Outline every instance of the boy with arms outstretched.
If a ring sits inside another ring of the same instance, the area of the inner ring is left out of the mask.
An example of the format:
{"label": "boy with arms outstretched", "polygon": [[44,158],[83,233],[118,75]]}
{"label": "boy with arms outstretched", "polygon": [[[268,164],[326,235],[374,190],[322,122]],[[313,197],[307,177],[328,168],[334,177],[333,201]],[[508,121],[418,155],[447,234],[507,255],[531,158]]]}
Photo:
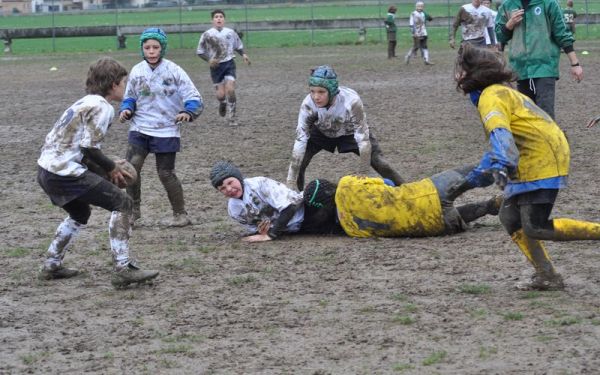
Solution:
{"label": "boy with arms outstretched", "polygon": [[[89,68],[86,84],[87,95],[76,102],[66,110],[47,136],[38,163],[38,182],[54,204],[64,209],[69,215],[59,226],[47,252],[47,257],[38,276],[45,280],[75,277],[79,270],[64,267],[63,260],[69,245],[81,229],[86,225],[91,214],[90,204],[100,207],[112,212],[109,224],[109,235],[115,270],[112,279],[112,284],[117,287],[153,279],[158,275],[158,271],[141,270],[129,256],[130,219],[133,200],[114,184],[122,186],[126,184],[125,177],[132,177],[117,163],[104,155],[100,149],[114,116],[114,109],[109,102],[122,100],[125,89],[127,71],[121,64],[110,58],[102,58]],[[106,173],[112,182],[89,170],[85,162],[101,167],[101,172]]]}

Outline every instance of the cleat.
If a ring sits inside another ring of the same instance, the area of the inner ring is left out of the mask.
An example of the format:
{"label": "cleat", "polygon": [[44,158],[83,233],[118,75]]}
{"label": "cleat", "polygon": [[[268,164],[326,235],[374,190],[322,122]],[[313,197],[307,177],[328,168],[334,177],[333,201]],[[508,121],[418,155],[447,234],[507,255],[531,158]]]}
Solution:
{"label": "cleat", "polygon": [[140,284],[145,283],[155,278],[159,275],[159,271],[153,270],[142,270],[135,265],[130,262],[127,266],[120,270],[114,272],[111,279],[111,284],[116,288],[122,288],[126,287],[131,284]]}
{"label": "cleat", "polygon": [[38,279],[43,280],[63,279],[75,277],[80,273],[79,270],[64,267],[62,266],[57,266],[53,269],[49,269],[44,266],[41,268],[38,274]]}
{"label": "cleat", "polygon": [[229,126],[235,127],[239,126],[239,124],[235,118],[230,118],[228,122]]}
{"label": "cleat", "polygon": [[436,65],[434,63],[429,61],[425,61],[425,65]]}
{"label": "cleat", "polygon": [[224,118],[227,112],[227,103],[225,102],[220,102],[219,105],[219,115]]}
{"label": "cleat", "polygon": [[171,217],[163,219],[160,223],[164,226],[171,227],[184,227],[190,225],[191,225],[191,221],[188,217],[186,212],[179,214],[175,214]]}
{"label": "cleat", "polygon": [[410,55],[409,57],[408,55],[404,57],[404,61],[406,65],[408,65],[410,60]]}
{"label": "cleat", "polygon": [[531,277],[531,280],[527,282],[518,283],[516,287],[520,290],[525,291],[532,290],[545,291],[549,291],[564,290],[565,287],[563,279],[561,275],[557,273],[549,274],[539,273],[535,272]]}

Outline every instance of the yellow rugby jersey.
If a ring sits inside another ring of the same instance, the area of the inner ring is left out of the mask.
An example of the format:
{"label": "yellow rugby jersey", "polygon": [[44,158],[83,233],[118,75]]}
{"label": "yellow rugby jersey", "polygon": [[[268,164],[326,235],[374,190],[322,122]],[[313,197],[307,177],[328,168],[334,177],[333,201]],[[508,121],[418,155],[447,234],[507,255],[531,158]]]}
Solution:
{"label": "yellow rugby jersey", "polygon": [[478,108],[487,137],[495,128],[504,128],[511,132],[519,152],[519,159],[516,176],[511,176],[512,182],[526,182],[555,177],[568,175],[570,158],[570,149],[564,134],[555,122],[529,98],[515,90],[501,84],[494,84],[483,90],[479,99]]}
{"label": "yellow rugby jersey", "polygon": [[335,197],[340,223],[347,235],[354,237],[370,237],[374,236],[389,237],[403,236],[410,237],[416,237],[440,235],[444,233],[445,227],[439,195],[433,183],[429,178],[395,187],[385,185],[381,178],[373,178],[353,176],[345,176],[339,181]]}

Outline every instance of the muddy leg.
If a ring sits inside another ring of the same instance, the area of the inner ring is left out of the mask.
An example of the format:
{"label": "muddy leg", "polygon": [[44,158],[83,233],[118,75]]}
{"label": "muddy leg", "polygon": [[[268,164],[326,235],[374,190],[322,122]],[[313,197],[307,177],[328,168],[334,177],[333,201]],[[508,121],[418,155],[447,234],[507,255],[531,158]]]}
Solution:
{"label": "muddy leg", "polygon": [[133,199],[132,218],[131,216],[132,222],[134,222],[141,217],[141,170],[148,154],[147,150],[138,146],[129,144],[128,148],[126,158],[134,167],[138,175],[138,178],[136,182],[126,188],[127,194]]}

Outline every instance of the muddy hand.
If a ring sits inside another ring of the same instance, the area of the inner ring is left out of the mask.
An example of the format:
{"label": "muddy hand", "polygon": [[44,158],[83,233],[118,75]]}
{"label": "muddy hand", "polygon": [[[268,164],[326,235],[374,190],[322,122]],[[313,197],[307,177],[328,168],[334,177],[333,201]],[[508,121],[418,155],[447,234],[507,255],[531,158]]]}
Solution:
{"label": "muddy hand", "polygon": [[263,234],[267,234],[267,233],[270,228],[271,224],[270,220],[267,219],[260,222],[257,227],[258,227],[258,233],[262,235]]}
{"label": "muddy hand", "polygon": [[129,110],[123,110],[119,115],[119,120],[122,124],[123,123],[128,120],[130,120],[132,116],[132,112]]}

